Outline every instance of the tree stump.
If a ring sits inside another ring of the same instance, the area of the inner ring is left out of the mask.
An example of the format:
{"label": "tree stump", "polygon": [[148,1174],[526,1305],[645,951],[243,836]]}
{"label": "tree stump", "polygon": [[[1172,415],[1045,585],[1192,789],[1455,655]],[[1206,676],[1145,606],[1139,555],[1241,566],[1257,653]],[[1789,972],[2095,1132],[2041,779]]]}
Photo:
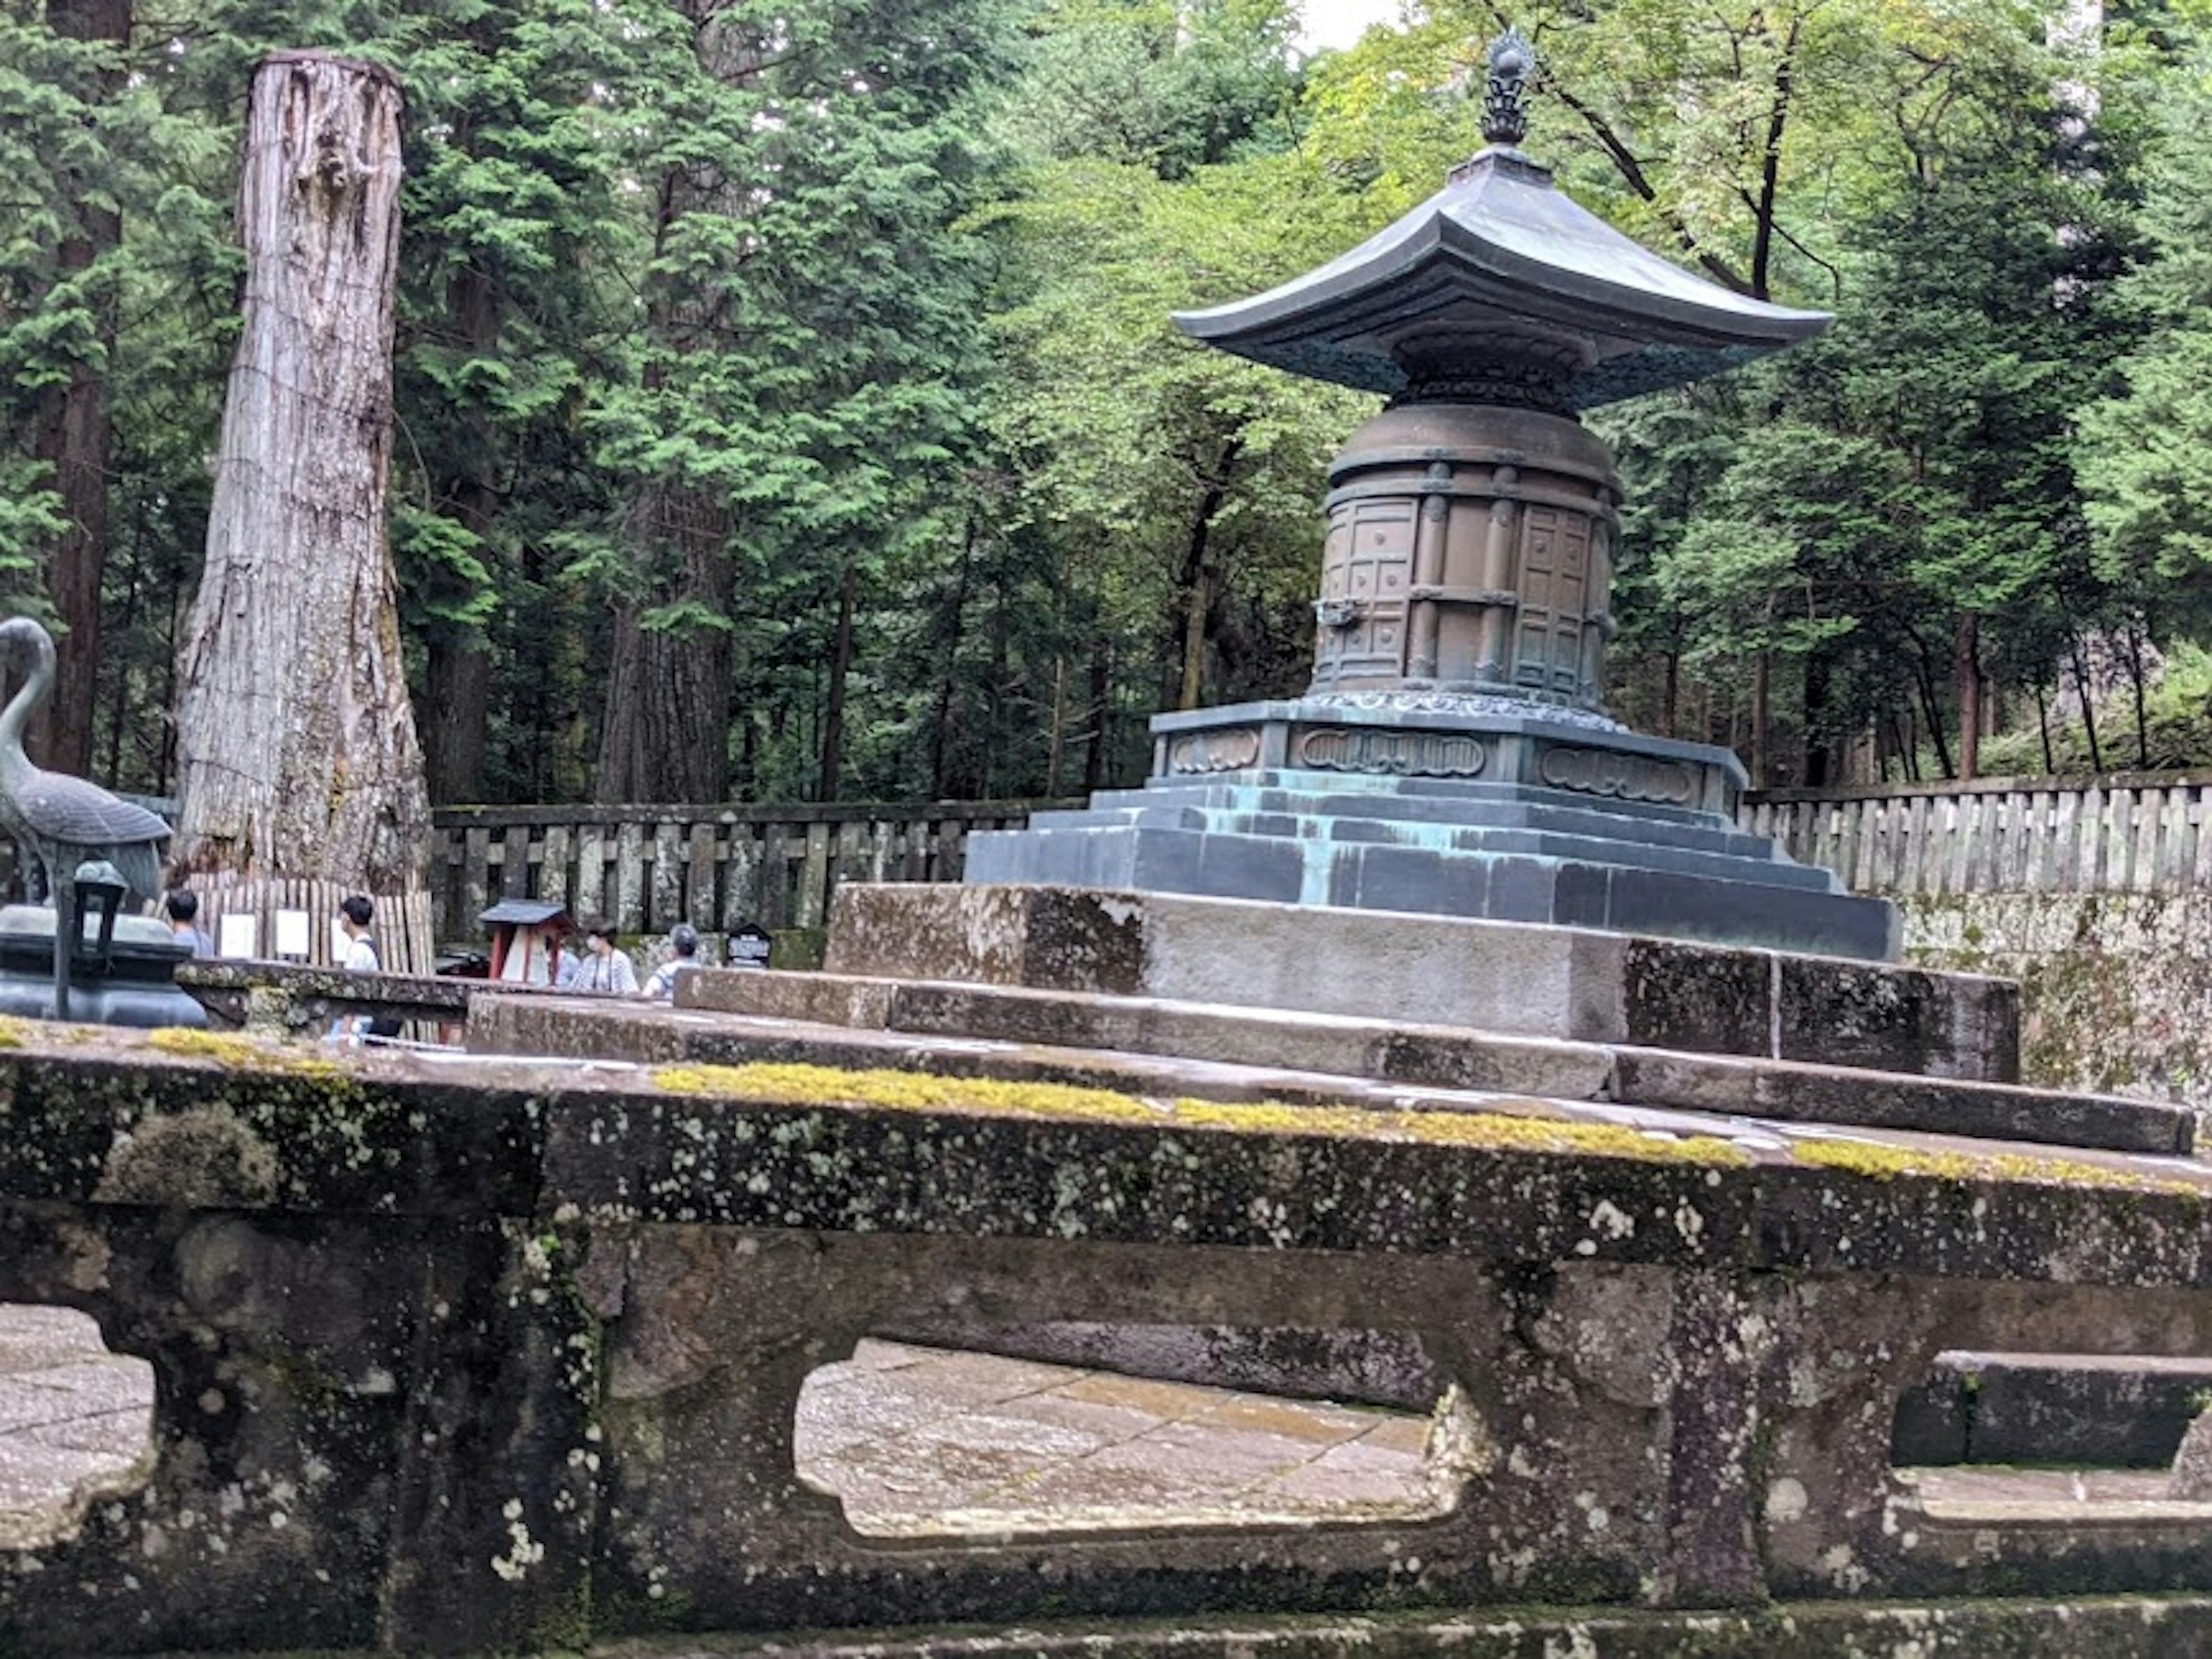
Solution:
{"label": "tree stump", "polygon": [[[386,518],[392,428],[392,351],[401,173],[398,86],[385,70],[312,52],[283,52],[267,59],[252,84],[238,217],[248,264],[243,328],[228,383],[212,504],[205,571],[180,653],[179,867],[213,886],[311,878],[396,899],[425,890],[430,823],[422,755],[404,680]],[[428,968],[395,959],[387,942],[387,969]]]}

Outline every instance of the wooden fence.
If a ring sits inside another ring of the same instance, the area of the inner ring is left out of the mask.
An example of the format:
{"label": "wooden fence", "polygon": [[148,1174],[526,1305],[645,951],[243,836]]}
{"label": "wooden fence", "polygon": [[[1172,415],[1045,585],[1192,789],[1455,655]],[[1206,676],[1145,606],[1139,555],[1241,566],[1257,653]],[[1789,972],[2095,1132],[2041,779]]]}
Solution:
{"label": "wooden fence", "polygon": [[2212,772],[2116,774],[2100,777],[1982,780],[1963,783],[1769,791],[1747,796],[1739,815],[1744,829],[1778,838],[1795,859],[1833,868],[1854,891],[1893,895],[1984,892],[2178,892],[2212,885]]}
{"label": "wooden fence", "polygon": [[431,886],[441,938],[458,940],[479,934],[476,917],[502,896],[560,900],[575,917],[604,916],[624,934],[658,932],[683,921],[719,933],[750,922],[771,930],[823,926],[835,885],[841,881],[957,881],[963,871],[966,838],[972,831],[1022,826],[1032,811],[1067,802],[1012,801],[908,805],[454,808],[438,811]]}
{"label": "wooden fence", "polygon": [[[838,881],[957,881],[969,832],[1021,826],[1033,810],[1079,803],[1011,801],[912,805],[460,808],[439,811],[432,892],[441,939],[474,937],[476,916],[501,896],[560,899],[577,916],[604,915],[623,933],[655,933],[684,920],[708,931],[727,931],[749,921],[772,930],[822,926]],[[1855,891],[1894,895],[1982,891],[2179,891],[2212,884],[2212,771],[1771,791],[1747,795],[1738,817],[1744,829],[1778,838],[1794,858],[1835,869]]]}
{"label": "wooden fence", "polygon": [[[1080,802],[1023,801],[881,805],[447,808],[438,811],[430,885],[435,938],[453,942],[481,935],[476,917],[502,896],[560,900],[576,916],[605,915],[623,933],[658,933],[682,920],[715,933],[752,922],[769,929],[821,927],[839,881],[957,881],[969,834],[1022,826],[1033,811]],[[1746,796],[1738,817],[1744,829],[1778,838],[1794,858],[1835,869],[1854,890],[1894,895],[1980,891],[2179,891],[2212,885],[2212,771],[1759,792]]]}

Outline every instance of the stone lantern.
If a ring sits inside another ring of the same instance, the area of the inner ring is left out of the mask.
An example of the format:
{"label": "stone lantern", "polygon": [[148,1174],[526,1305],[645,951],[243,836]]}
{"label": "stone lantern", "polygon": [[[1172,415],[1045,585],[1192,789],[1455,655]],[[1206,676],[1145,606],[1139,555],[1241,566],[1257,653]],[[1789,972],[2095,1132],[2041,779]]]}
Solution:
{"label": "stone lantern", "polygon": [[1040,815],[1027,830],[970,837],[968,880],[1110,887],[1578,925],[1879,958],[1894,953],[1894,912],[1735,827],[1744,771],[1729,750],[1630,732],[1606,711],[1602,691],[1620,487],[1608,449],[1577,420],[1578,410],[1696,380],[1819,334],[1830,316],[1770,305],[1710,283],[1624,237],[1558,190],[1548,169],[1520,150],[1534,51],[1511,29],[1490,47],[1482,149],[1435,196],[1360,246],[1267,294],[1176,319],[1197,340],[1284,370],[1389,397],[1332,463],[1312,682],[1301,698],[1166,714],[1154,720],[1155,771],[1144,789],[1097,795],[1087,811]]}

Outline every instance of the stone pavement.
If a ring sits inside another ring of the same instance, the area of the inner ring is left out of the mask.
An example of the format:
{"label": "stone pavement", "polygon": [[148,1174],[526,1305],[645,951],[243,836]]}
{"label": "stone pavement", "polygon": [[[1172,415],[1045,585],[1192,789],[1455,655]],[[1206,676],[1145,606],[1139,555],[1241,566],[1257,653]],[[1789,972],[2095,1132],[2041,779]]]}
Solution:
{"label": "stone pavement", "polygon": [[137,1481],[141,1462],[149,1456],[153,1390],[152,1367],[145,1361],[108,1352],[89,1316],[68,1309],[0,1304],[0,1548],[40,1541],[73,1527],[79,1506],[106,1492],[126,1491]]}
{"label": "stone pavement", "polygon": [[796,1432],[799,1468],[809,1485],[839,1496],[856,1531],[885,1536],[1059,1529],[1088,1531],[1168,1524],[1247,1525],[1425,1516],[1443,1511],[1426,1475],[1427,1418],[1138,1379],[1115,1374],[870,1340],[860,1344],[851,1361],[817,1371],[803,1391]]}

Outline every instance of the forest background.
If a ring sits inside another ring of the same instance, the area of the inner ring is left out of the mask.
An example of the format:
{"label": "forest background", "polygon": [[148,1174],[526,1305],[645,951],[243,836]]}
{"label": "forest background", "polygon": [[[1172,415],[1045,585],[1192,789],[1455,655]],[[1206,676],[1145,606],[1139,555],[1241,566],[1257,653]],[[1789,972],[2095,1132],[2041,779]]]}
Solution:
{"label": "forest background", "polygon": [[232,198],[251,70],[270,49],[325,46],[389,65],[406,93],[392,530],[410,675],[434,803],[1053,797],[1141,776],[1152,713],[1298,690],[1308,671],[1327,459],[1373,401],[1251,366],[1182,341],[1168,314],[1255,293],[1333,256],[1425,197],[1476,147],[1482,46],[1510,16],[1537,40],[1546,76],[1528,147],[1615,224],[1735,289],[1838,314],[1820,342],[1700,386],[1592,413],[1628,483],[1615,599],[1614,708],[1639,728],[1738,745],[1762,783],[2212,762],[2212,0],[2087,7],[1960,0],[1430,0],[1343,51],[1304,54],[1286,0],[0,0],[0,605],[45,616],[63,633],[64,678],[40,742],[47,762],[157,794],[173,784],[177,645],[204,550],[215,438],[240,306]]}

